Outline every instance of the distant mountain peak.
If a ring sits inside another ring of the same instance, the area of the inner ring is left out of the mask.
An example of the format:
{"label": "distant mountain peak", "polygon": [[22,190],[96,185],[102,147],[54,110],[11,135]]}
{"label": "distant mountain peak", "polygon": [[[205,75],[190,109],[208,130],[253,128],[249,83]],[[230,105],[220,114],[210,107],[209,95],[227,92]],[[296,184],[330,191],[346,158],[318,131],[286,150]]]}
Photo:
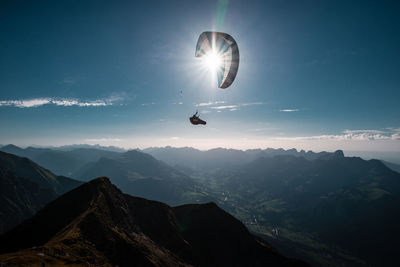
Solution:
{"label": "distant mountain peak", "polygon": [[10,148],[21,149],[21,148],[17,146],[12,144],[7,144],[9,145],[5,145],[1,148]]}
{"label": "distant mountain peak", "polygon": [[20,151],[23,150],[23,149],[17,146],[12,144],[7,144],[9,145],[2,146],[1,149],[3,151],[11,153],[15,153]]}
{"label": "distant mountain peak", "polygon": [[340,159],[345,158],[344,154],[342,150],[336,150],[336,151],[332,153],[327,153],[325,152],[324,154],[324,151],[319,159],[324,160],[329,160]]}
{"label": "distant mountain peak", "polygon": [[111,182],[109,178],[104,176],[105,177],[102,177],[96,178],[90,181],[83,185],[81,186],[90,186],[94,188],[101,188],[99,187],[107,188],[111,186],[114,186]]}
{"label": "distant mountain peak", "polygon": [[337,150],[333,153],[334,155],[335,156],[339,158],[343,158],[344,156],[344,152],[341,150]]}

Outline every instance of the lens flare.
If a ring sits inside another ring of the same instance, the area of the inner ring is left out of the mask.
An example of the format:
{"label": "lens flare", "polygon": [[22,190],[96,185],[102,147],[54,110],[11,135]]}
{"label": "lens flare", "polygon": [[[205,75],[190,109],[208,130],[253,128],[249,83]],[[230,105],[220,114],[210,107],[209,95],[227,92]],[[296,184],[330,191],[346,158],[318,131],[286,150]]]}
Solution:
{"label": "lens flare", "polygon": [[203,61],[208,70],[209,70],[215,73],[216,72],[219,70],[222,65],[222,57],[215,51],[210,51],[203,57]]}

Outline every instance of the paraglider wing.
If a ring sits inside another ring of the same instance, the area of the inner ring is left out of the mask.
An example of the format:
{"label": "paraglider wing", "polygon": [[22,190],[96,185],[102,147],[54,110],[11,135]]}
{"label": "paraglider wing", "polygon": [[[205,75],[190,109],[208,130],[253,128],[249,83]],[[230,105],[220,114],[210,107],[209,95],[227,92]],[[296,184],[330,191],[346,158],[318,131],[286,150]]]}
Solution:
{"label": "paraglider wing", "polygon": [[233,82],[236,76],[238,71],[239,61],[239,52],[238,47],[236,42],[229,34],[218,32],[203,32],[199,37],[196,48],[195,57],[201,57],[213,51],[217,53],[221,57],[222,61],[222,65],[220,69],[217,73],[218,81],[218,86],[223,89],[229,87]]}

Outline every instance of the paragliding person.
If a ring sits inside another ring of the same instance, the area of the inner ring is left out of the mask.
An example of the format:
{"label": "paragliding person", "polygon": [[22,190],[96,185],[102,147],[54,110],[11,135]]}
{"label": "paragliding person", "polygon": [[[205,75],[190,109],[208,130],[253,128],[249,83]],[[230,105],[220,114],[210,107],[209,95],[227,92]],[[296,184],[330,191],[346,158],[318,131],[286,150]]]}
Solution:
{"label": "paragliding person", "polygon": [[[218,80],[218,87],[222,89],[228,88],[235,81],[239,66],[239,51],[238,46],[233,37],[226,33],[205,31],[205,32],[201,33],[198,39],[195,52],[195,57],[199,58],[203,58],[204,62],[216,72]],[[201,120],[198,115],[198,111],[190,118],[190,122],[194,125],[202,124],[205,125],[206,121]]]}
{"label": "paragliding person", "polygon": [[194,125],[196,125],[201,124],[206,125],[206,121],[201,120],[197,114],[198,114],[198,111],[196,111],[196,113],[191,117],[190,118],[190,122]]}

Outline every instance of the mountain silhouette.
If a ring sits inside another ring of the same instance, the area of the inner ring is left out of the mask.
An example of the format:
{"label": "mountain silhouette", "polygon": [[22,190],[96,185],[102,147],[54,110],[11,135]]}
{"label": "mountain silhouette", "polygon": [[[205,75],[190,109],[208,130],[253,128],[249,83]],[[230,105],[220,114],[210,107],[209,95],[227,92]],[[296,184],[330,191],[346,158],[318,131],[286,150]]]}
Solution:
{"label": "mountain silhouette", "polygon": [[19,157],[8,153],[0,152],[0,232],[6,231],[32,215],[46,204],[60,195],[72,189],[81,184],[81,182],[65,177],[57,176],[28,159]]}
{"label": "mountain silhouette", "polygon": [[87,164],[94,162],[103,157],[113,158],[121,154],[118,152],[101,149],[86,147],[72,146],[68,149],[63,147],[59,148],[42,148],[28,147],[24,149],[11,144],[0,148],[1,151],[17,155],[18,156],[28,158],[53,172],[58,175],[62,175],[70,177],[73,177],[73,174],[77,172]]}
{"label": "mountain silhouette", "polygon": [[328,152],[321,152],[303,151],[305,150],[298,151],[295,149],[287,149],[289,150],[268,148],[269,149],[251,149],[243,151],[243,150],[220,148],[216,148],[205,151],[198,150],[190,147],[177,148],[168,146],[166,147],[157,147],[144,149],[143,152],[147,153],[158,159],[163,161],[172,166],[177,166],[195,169],[212,169],[216,168],[221,169],[236,169],[259,158],[269,158],[281,155],[288,155],[307,158],[305,159],[313,160],[333,153]]}
{"label": "mountain silhouette", "polygon": [[176,205],[185,203],[184,195],[190,192],[196,192],[197,188],[197,183],[179,171],[147,154],[136,150],[132,150],[121,154],[113,159],[107,158],[102,158],[95,162],[87,165],[80,173],[76,175],[79,179],[86,181],[101,176],[106,176],[121,189],[125,193],[167,203],[171,205]]}
{"label": "mountain silhouette", "polygon": [[57,265],[71,264],[78,265],[127,266],[293,266],[307,266],[304,262],[288,259],[264,242],[250,234],[242,223],[219,208],[214,203],[180,206],[173,208],[165,204],[124,194],[106,178],[102,177],[90,181],[63,195],[50,203],[33,217],[12,230],[0,236],[0,262],[7,265],[32,265],[36,264]]}
{"label": "mountain silhouette", "polygon": [[386,166],[394,171],[396,171],[396,172],[400,173],[400,164],[397,164],[385,161],[382,161]]}

